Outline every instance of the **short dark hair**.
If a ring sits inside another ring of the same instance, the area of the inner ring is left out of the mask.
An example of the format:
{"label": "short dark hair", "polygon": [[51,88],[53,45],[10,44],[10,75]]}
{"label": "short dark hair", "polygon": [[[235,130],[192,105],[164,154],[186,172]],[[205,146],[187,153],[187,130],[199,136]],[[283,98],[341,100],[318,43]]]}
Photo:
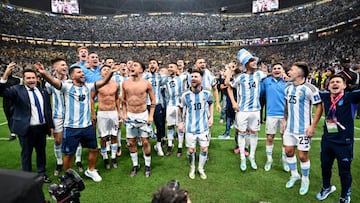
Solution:
{"label": "short dark hair", "polygon": [[57,57],[58,58],[55,58],[51,60],[51,64],[53,65],[58,62],[61,61],[65,61],[65,59]]}
{"label": "short dark hair", "polygon": [[199,73],[203,78],[204,71],[200,70],[202,69],[196,68],[192,68],[191,71],[191,73],[197,73],[195,72]]}
{"label": "short dark hair", "polygon": [[144,72],[145,72],[146,68],[144,64],[145,63],[140,62],[142,61],[136,59],[132,60],[134,64],[135,62],[140,64]]}
{"label": "short dark hair", "polygon": [[103,68],[107,67],[111,69],[112,68],[108,65],[102,65],[100,69],[100,72]]}
{"label": "short dark hair", "polygon": [[81,67],[79,66],[71,66],[69,69],[69,75],[71,75],[73,73],[74,69],[79,69],[77,68],[81,69]]}
{"label": "short dark hair", "polygon": [[329,81],[333,79],[334,78],[341,78],[346,84],[347,82],[347,81],[345,77],[343,75],[339,74],[333,74],[335,75],[332,75],[329,77]]}
{"label": "short dark hair", "polygon": [[283,63],[281,62],[276,62],[272,64],[271,67],[274,67],[275,65],[279,65],[283,67]]}
{"label": "short dark hair", "polygon": [[303,72],[303,76],[306,78],[308,76],[309,72],[309,67],[307,63],[302,61],[298,62],[293,63],[293,66],[296,66],[300,68],[300,70],[301,68]]}
{"label": "short dark hair", "polygon": [[25,73],[30,72],[35,73],[33,74],[37,75],[37,71],[35,69],[29,68],[25,68],[22,72],[22,73],[24,77]]}

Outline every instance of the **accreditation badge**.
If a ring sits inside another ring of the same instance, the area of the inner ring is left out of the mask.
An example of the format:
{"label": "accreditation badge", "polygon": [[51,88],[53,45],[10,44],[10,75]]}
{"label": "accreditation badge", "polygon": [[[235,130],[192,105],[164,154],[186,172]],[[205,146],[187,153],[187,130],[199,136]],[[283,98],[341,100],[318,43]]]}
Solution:
{"label": "accreditation badge", "polygon": [[331,119],[326,119],[326,123],[327,131],[330,133],[336,133],[338,132],[337,123],[335,120]]}

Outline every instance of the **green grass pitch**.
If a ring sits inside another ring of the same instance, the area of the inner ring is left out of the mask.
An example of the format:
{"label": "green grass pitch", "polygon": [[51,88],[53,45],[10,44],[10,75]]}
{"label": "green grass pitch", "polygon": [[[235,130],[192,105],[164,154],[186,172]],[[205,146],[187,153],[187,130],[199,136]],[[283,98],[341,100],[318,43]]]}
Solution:
{"label": "green grass pitch", "polygon": [[[144,178],[144,163],[141,150],[139,148],[139,162],[142,166],[137,176],[133,177],[129,176],[132,165],[128,151],[124,148],[122,155],[118,160],[120,166],[116,169],[105,170],[100,155],[97,164],[97,168],[103,178],[102,182],[96,183],[81,174],[87,187],[81,193],[81,202],[150,202],[152,194],[157,190],[160,185],[165,185],[170,179],[176,179],[180,181],[180,187],[189,191],[192,202],[197,203],[247,202],[251,203],[262,202],[280,203],[285,202],[319,202],[315,197],[321,186],[321,173],[319,157],[322,120],[318,126],[315,137],[312,142],[312,147],[310,151],[311,168],[310,175],[310,188],[308,194],[303,196],[299,195],[300,181],[292,189],[286,189],[285,184],[291,174],[282,171],[282,166],[280,162],[281,146],[280,140],[275,141],[275,146],[273,156],[274,160],[273,167],[269,172],[265,172],[263,168],[266,161],[264,124],[259,133],[259,140],[256,155],[256,159],[258,166],[257,170],[252,170],[248,161],[248,170],[242,172],[239,167],[240,162],[239,155],[233,154],[234,140],[224,140],[212,139],[209,150],[209,159],[205,167],[208,178],[202,181],[198,174],[195,180],[188,179],[189,165],[185,155],[177,159],[175,153],[168,157],[159,157],[152,150],[152,177]],[[8,142],[9,131],[6,124],[6,120],[2,110],[0,113],[0,169],[7,169],[20,170],[20,149],[18,141]],[[353,181],[351,198],[353,202],[360,201],[360,161],[358,157],[360,150],[359,136],[360,132],[360,120],[355,120],[355,134],[354,159],[352,166]],[[49,138],[47,144],[47,173],[55,184],[60,182],[52,174],[55,167],[55,159],[53,151],[53,139]],[[337,191],[332,194],[323,202],[328,203],[337,202],[340,194],[340,185],[336,161],[333,168],[332,183],[337,187]],[[211,137],[215,138],[224,132],[225,124],[219,124],[219,114],[215,112],[215,119]],[[44,184],[43,189],[46,199],[51,199],[47,191],[49,184]],[[87,150],[83,149],[83,165],[87,166],[86,156]],[[33,167],[36,172],[34,151],[33,156]],[[230,132],[233,139],[234,130]],[[124,139],[122,145],[126,145]],[[123,127],[123,138],[125,133]],[[154,144],[155,140],[150,140]]]}

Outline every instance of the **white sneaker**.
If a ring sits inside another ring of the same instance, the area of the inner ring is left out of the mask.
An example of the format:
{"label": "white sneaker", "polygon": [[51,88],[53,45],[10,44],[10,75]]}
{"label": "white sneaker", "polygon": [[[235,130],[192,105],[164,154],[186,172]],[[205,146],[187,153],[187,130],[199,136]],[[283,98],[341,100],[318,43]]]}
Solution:
{"label": "white sneaker", "polygon": [[318,193],[316,197],[317,197],[317,199],[321,201],[325,199],[332,193],[335,191],[336,191],[336,187],[333,185],[329,186],[331,187],[326,188],[322,188],[320,192]]}
{"label": "white sneaker", "polygon": [[272,163],[273,163],[273,160],[269,160],[271,161],[267,161],[264,167],[265,172],[266,171],[270,171]]}
{"label": "white sneaker", "polygon": [[87,169],[84,174],[88,177],[92,179],[93,181],[98,182],[102,181],[102,177],[98,174],[97,170],[95,169],[92,171],[91,171],[88,169]]}
{"label": "white sneaker", "polygon": [[241,160],[240,169],[243,171],[245,171],[247,167],[246,164],[246,159],[242,159],[244,160]]}
{"label": "white sneaker", "polygon": [[298,180],[300,180],[300,176],[299,175],[297,176],[291,176],[289,180],[286,184],[286,188],[291,188],[296,184],[294,183]]}
{"label": "white sneaker", "polygon": [[158,144],[154,145],[154,150],[156,151],[158,156],[164,156],[164,153],[161,147],[159,147],[156,145]]}
{"label": "white sneaker", "polygon": [[255,159],[251,159],[251,157],[249,160],[252,168],[255,170],[257,169],[257,165],[255,161]]}
{"label": "white sneaker", "polygon": [[299,193],[300,195],[304,195],[308,193],[309,185],[310,184],[309,180],[302,180],[300,190],[299,188]]}
{"label": "white sneaker", "polygon": [[200,168],[198,168],[198,171],[200,175],[200,178],[204,180],[207,179],[207,175],[205,174],[204,169]]}
{"label": "white sneaker", "polygon": [[191,167],[190,169],[189,176],[190,179],[195,179],[195,168]]}

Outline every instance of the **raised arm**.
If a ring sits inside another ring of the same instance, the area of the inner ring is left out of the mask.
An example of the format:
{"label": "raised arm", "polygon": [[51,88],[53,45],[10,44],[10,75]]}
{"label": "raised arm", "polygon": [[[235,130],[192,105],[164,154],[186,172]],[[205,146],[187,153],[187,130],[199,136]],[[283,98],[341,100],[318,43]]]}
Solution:
{"label": "raised arm", "polygon": [[96,82],[95,83],[95,88],[96,90],[100,88],[106,84],[111,78],[114,72],[116,72],[118,69],[114,66],[113,66],[105,77],[103,77],[103,79]]}
{"label": "raised arm", "polygon": [[41,63],[37,62],[39,63],[34,64],[34,66],[37,70],[43,77],[43,78],[57,89],[60,90],[62,85],[61,81],[56,79],[53,77],[51,75],[47,70],[46,71],[44,67]]}

